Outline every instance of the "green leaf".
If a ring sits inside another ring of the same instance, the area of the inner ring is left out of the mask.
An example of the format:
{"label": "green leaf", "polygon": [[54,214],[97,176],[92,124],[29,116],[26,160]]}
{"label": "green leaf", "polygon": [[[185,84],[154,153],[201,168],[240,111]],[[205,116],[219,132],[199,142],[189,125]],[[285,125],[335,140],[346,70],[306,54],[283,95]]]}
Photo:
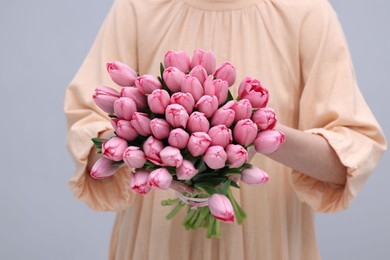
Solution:
{"label": "green leaf", "polygon": [[163,74],[165,69],[163,64],[164,63],[160,62],[160,74],[161,78],[163,78]]}
{"label": "green leaf", "polygon": [[123,160],[116,162],[116,161],[111,163],[112,166],[118,167],[122,165],[123,165],[124,161]]}
{"label": "green leaf", "polygon": [[109,114],[108,117],[113,118],[119,118],[117,116],[113,114]]}
{"label": "green leaf", "polygon": [[226,102],[230,101],[234,99],[232,94],[229,88],[228,93],[227,101]]}
{"label": "green leaf", "polygon": [[225,195],[226,195],[228,191],[232,181],[230,180],[232,179],[227,178],[227,180],[221,185],[222,186],[218,188],[218,193]]}
{"label": "green leaf", "polygon": [[206,193],[210,196],[213,194],[218,193],[218,190],[212,185],[207,185],[207,183],[202,183],[198,184],[195,184],[195,188],[199,189]]}

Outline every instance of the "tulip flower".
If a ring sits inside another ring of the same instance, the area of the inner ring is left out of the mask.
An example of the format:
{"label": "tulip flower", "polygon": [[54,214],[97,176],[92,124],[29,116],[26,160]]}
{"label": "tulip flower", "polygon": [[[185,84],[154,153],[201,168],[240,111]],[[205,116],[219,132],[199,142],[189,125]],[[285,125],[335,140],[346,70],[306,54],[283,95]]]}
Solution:
{"label": "tulip flower", "polygon": [[93,95],[93,99],[97,106],[107,113],[112,114],[114,113],[114,103],[120,96],[118,91],[109,87],[104,86],[100,86],[95,89],[95,91]]}
{"label": "tulip flower", "polygon": [[183,51],[169,51],[165,54],[164,59],[164,66],[165,68],[170,67],[175,67],[179,69],[181,71],[185,73],[189,70],[190,70],[190,59],[188,55]]}
{"label": "tulip flower", "polygon": [[256,123],[260,131],[261,130],[265,130],[272,129],[275,127],[277,120],[276,115],[273,109],[271,108],[261,108],[254,112],[254,114],[252,116],[252,120]]}
{"label": "tulip flower", "polygon": [[252,114],[252,106],[249,100],[247,99],[241,99],[233,108],[233,109],[235,112],[235,120],[233,121],[237,122],[240,120],[244,119],[248,119],[251,118]]}
{"label": "tulip flower", "polygon": [[190,93],[176,92],[171,97],[171,103],[174,104],[178,104],[182,106],[186,109],[187,113],[190,114],[193,110],[195,103],[195,101],[193,97]]}
{"label": "tulip flower", "polygon": [[183,80],[185,76],[185,74],[177,68],[175,67],[169,67],[165,69],[163,73],[163,78],[165,83],[170,90],[174,93],[180,91],[181,87],[181,83]]}
{"label": "tulip flower", "polygon": [[131,121],[125,120],[121,120],[116,118],[112,118],[111,121],[114,128],[116,135],[128,141],[132,141],[138,137],[138,133],[137,132],[131,124]]}
{"label": "tulip flower", "polygon": [[150,135],[152,133],[150,127],[150,121],[152,121],[148,118],[148,114],[139,112],[134,112],[131,119],[131,124],[135,130],[136,130],[139,135],[146,136]]}
{"label": "tulip flower", "polygon": [[177,168],[176,169],[177,180],[189,180],[193,178],[198,172],[198,171],[194,166],[192,162],[187,160],[183,160],[182,165]]}
{"label": "tulip flower", "polygon": [[131,174],[130,183],[130,189],[137,193],[143,195],[147,194],[150,190],[151,188],[148,183],[149,179],[149,172],[145,170],[139,170]]}
{"label": "tulip flower", "polygon": [[269,154],[274,152],[279,149],[285,140],[285,136],[283,132],[275,130],[267,130],[263,131],[260,131],[257,135],[255,141],[254,139],[255,150],[260,153]]}
{"label": "tulip flower", "polygon": [[174,129],[169,133],[168,142],[170,146],[182,149],[186,147],[189,139],[189,135],[186,131],[181,128],[177,128],[175,129]]}
{"label": "tulip flower", "polygon": [[235,100],[231,100],[229,101],[220,108],[227,109],[233,109],[234,111],[234,107],[237,105],[237,101]]}
{"label": "tulip flower", "polygon": [[227,160],[227,155],[223,147],[218,145],[214,146],[210,146],[206,151],[203,157],[203,159],[207,166],[212,169],[219,169],[224,168]]}
{"label": "tulip flower", "polygon": [[201,97],[202,97],[204,92],[202,84],[201,84],[197,78],[190,75],[186,75],[181,83],[181,92],[188,93],[190,93],[193,97],[196,103]]}
{"label": "tulip flower", "polygon": [[119,137],[114,136],[110,139],[106,141],[103,141],[102,146],[102,155],[108,159],[114,161],[121,161],[123,157],[124,152],[128,146],[127,141]]}
{"label": "tulip flower", "polygon": [[155,164],[160,165],[161,165],[161,159],[159,155],[161,151],[164,147],[162,141],[157,139],[152,136],[151,136],[147,138],[143,145],[143,150],[147,159]]}
{"label": "tulip flower", "polygon": [[269,93],[267,89],[262,86],[259,80],[251,78],[252,77],[245,77],[240,84],[238,91],[238,95],[240,99],[248,99],[254,108],[261,108],[266,106],[268,102],[269,97]]}
{"label": "tulip flower", "polygon": [[216,145],[222,146],[224,148],[232,142],[232,134],[231,129],[227,127],[224,125],[218,125],[210,128],[210,129],[208,132],[208,134],[212,140],[211,145],[215,146]]}
{"label": "tulip flower", "polygon": [[242,181],[247,184],[256,184],[267,183],[269,179],[269,177],[267,173],[260,169],[254,166],[251,166],[241,171],[241,181]]}
{"label": "tulip flower", "polygon": [[163,139],[168,138],[170,131],[171,127],[167,121],[163,119],[159,118],[155,118],[151,120],[150,124],[150,128],[153,135],[155,137],[158,139],[162,140]]}
{"label": "tulip flower", "polygon": [[129,86],[134,86],[134,83],[137,77],[137,75],[136,71],[126,64],[122,63],[118,61],[114,61],[112,62],[108,62],[106,65],[107,70],[113,81],[120,86],[124,87]]}
{"label": "tulip flower", "polygon": [[180,150],[177,148],[169,146],[167,146],[161,150],[159,155],[164,166],[167,166],[178,167],[182,164],[183,160],[183,156],[181,154]]}
{"label": "tulip flower", "polygon": [[230,109],[224,109],[223,107],[219,109],[213,114],[213,115],[211,119],[211,124],[212,126],[221,125],[221,124],[226,126],[229,127],[233,124],[235,118],[235,114],[234,110]]}
{"label": "tulip flower", "polygon": [[191,135],[189,140],[187,146],[188,151],[194,156],[199,156],[204,154],[209,146],[210,146],[212,140],[211,139],[207,133],[201,132],[196,132]]}
{"label": "tulip flower", "polygon": [[152,112],[156,114],[164,114],[165,112],[166,107],[170,104],[170,98],[169,93],[165,90],[161,89],[157,89],[152,92],[152,93],[148,95],[147,99],[149,107]]}
{"label": "tulip flower", "polygon": [[216,96],[213,96],[203,95],[196,104],[195,107],[201,112],[208,118],[212,116],[214,112],[218,109],[218,100]]}
{"label": "tulip flower", "polygon": [[131,167],[132,168],[139,168],[143,167],[146,162],[146,158],[144,153],[139,147],[135,146],[131,146],[127,147],[123,154],[123,160],[127,166]]}
{"label": "tulip flower", "polygon": [[162,88],[162,86],[159,80],[155,76],[146,74],[141,76],[136,79],[135,84],[139,91],[143,94],[149,94],[153,92],[153,90]]}
{"label": "tulip flower", "polygon": [[229,144],[226,148],[225,150],[227,154],[227,161],[230,163],[229,168],[238,168],[248,161],[248,151],[242,146],[241,145]]}
{"label": "tulip flower", "polygon": [[219,68],[218,67],[214,73],[215,78],[223,80],[228,82],[228,85],[229,87],[233,85],[236,79],[236,71],[233,65],[230,62],[224,61],[221,66]]}
{"label": "tulip flower", "polygon": [[137,109],[139,111],[141,111],[145,109],[146,107],[146,96],[142,93],[140,92],[138,88],[134,87],[125,87],[121,89],[120,94],[121,97],[125,97],[130,98],[136,103]]}
{"label": "tulip flower", "polygon": [[149,176],[148,183],[150,187],[154,188],[161,189],[165,190],[169,188],[171,183],[172,183],[173,178],[166,168],[158,168],[150,173]]}
{"label": "tulip flower", "polygon": [[111,176],[116,172],[118,168],[112,165],[113,161],[110,160],[102,156],[94,163],[90,172],[90,176],[95,179],[101,179],[106,178]]}
{"label": "tulip flower", "polygon": [[121,119],[130,120],[131,120],[133,113],[137,111],[136,103],[130,98],[125,97],[121,97],[114,102],[114,112],[117,117]]}
{"label": "tulip flower", "polygon": [[204,83],[204,87],[205,95],[216,96],[218,100],[218,104],[220,105],[226,102],[226,100],[228,96],[228,82],[224,80],[218,79],[213,80],[213,76],[209,76],[205,81]]}
{"label": "tulip flower", "polygon": [[214,217],[215,218],[227,223],[231,223],[235,221],[234,210],[232,205],[230,201],[225,195],[219,194],[214,194],[209,198],[208,203],[210,210],[211,213]]}
{"label": "tulip flower", "polygon": [[180,127],[181,127],[185,128],[188,120],[189,116],[185,108],[182,106],[178,104],[172,104],[168,105],[165,111],[165,117],[168,123],[175,128]]}
{"label": "tulip flower", "polygon": [[238,121],[234,128],[233,133],[234,140],[238,143],[244,146],[246,146],[252,143],[256,137],[258,130],[257,126],[252,120],[248,119],[245,119]]}
{"label": "tulip flower", "polygon": [[216,64],[216,58],[214,54],[211,50],[207,51],[199,49],[198,49],[194,51],[191,61],[191,67],[193,68],[197,66],[198,65],[200,65],[205,68],[206,71],[208,75],[212,75],[215,70]]}
{"label": "tulip flower", "polygon": [[207,77],[207,73],[205,68],[200,65],[196,65],[198,66],[193,67],[190,72],[189,75],[190,75],[198,79],[201,84],[203,85]]}
{"label": "tulip flower", "polygon": [[207,119],[204,114],[205,113],[197,112],[193,112],[189,117],[187,124],[187,129],[188,129],[190,133],[199,132],[203,132],[207,133],[209,131],[210,125],[209,121]]}

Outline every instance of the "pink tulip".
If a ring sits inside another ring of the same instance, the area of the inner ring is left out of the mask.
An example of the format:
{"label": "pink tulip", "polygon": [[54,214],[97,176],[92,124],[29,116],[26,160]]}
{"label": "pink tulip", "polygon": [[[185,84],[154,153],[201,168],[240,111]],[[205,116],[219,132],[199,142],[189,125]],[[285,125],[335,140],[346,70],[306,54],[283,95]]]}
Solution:
{"label": "pink tulip", "polygon": [[273,109],[271,108],[261,108],[254,112],[252,119],[257,125],[260,131],[261,130],[265,130],[272,129],[275,127],[277,120],[276,115]]}
{"label": "pink tulip", "polygon": [[201,98],[204,92],[203,87],[197,78],[190,75],[186,75],[181,83],[181,92],[188,93],[190,93],[193,97],[196,103],[200,98]]}
{"label": "pink tulip", "polygon": [[95,162],[90,172],[90,176],[95,179],[101,179],[106,178],[112,176],[116,172],[118,168],[112,165],[113,161],[110,160],[102,156]]}
{"label": "pink tulip", "polygon": [[193,112],[189,117],[187,124],[187,129],[188,129],[190,133],[199,132],[203,132],[207,133],[209,131],[210,125],[209,121],[207,119],[204,114],[205,113],[197,112]]}
{"label": "pink tulip", "polygon": [[188,142],[187,148],[190,153],[194,156],[199,156],[204,154],[209,146],[210,146],[212,140],[211,139],[207,133],[201,132],[194,132],[196,133],[192,133]]}
{"label": "pink tulip", "polygon": [[234,110],[234,108],[237,104],[238,102],[235,100],[231,100],[227,102],[226,101],[226,105],[225,103],[221,108],[226,109],[230,109]]}
{"label": "pink tulip", "polygon": [[131,120],[133,113],[137,111],[136,103],[130,98],[125,97],[121,97],[114,102],[114,112],[117,117],[121,119],[130,120]]}
{"label": "pink tulip", "polygon": [[216,145],[222,146],[224,148],[232,142],[232,134],[231,129],[227,127],[224,125],[216,125],[218,126],[213,126],[208,132],[208,134],[212,140],[212,141],[211,145],[215,146]]}
{"label": "pink tulip", "polygon": [[93,99],[97,106],[107,113],[112,114],[114,113],[114,103],[119,97],[119,92],[109,87],[104,86],[100,86],[95,89],[95,91],[93,95]]}
{"label": "pink tulip", "polygon": [[198,172],[198,171],[194,166],[192,162],[187,160],[183,160],[183,162],[176,170],[177,179],[180,180],[189,180],[193,178]]}
{"label": "pink tulip", "polygon": [[102,146],[102,155],[108,159],[114,161],[121,161],[123,157],[124,152],[128,146],[127,141],[119,137],[113,137],[107,141],[103,141]]}
{"label": "pink tulip", "polygon": [[132,141],[138,137],[138,133],[137,132],[131,124],[131,122],[127,120],[121,120],[116,118],[112,118],[111,121],[115,131],[116,135],[128,141]]}
{"label": "pink tulip", "polygon": [[166,107],[170,104],[170,98],[169,94],[166,90],[160,89],[156,89],[150,94],[149,94],[147,98],[149,107],[152,112],[156,114],[164,114],[165,112]]}
{"label": "pink tulip", "polygon": [[227,159],[227,155],[223,147],[218,145],[214,146],[210,146],[206,151],[206,152],[203,157],[204,161],[209,168],[214,169],[220,169],[224,167],[225,167]]}
{"label": "pink tulip", "polygon": [[251,166],[241,171],[241,179],[244,183],[249,184],[256,184],[267,183],[269,179],[269,177],[267,173],[260,169],[254,166]]}
{"label": "pink tulip", "polygon": [[131,98],[136,104],[138,112],[139,111],[141,111],[145,109],[146,107],[146,96],[140,92],[138,88],[134,87],[125,87],[121,89],[120,96],[123,97]]}
{"label": "pink tulip", "polygon": [[211,125],[213,126],[220,125],[224,125],[228,127],[230,127],[233,123],[235,118],[235,114],[234,110],[230,109],[219,108],[213,115],[211,121]]}
{"label": "pink tulip", "polygon": [[235,120],[233,121],[237,122],[240,120],[244,119],[248,119],[251,118],[252,114],[252,106],[248,99],[241,99],[233,108],[233,109],[235,112]]}
{"label": "pink tulip", "polygon": [[163,119],[157,118],[155,118],[151,120],[150,124],[150,128],[153,135],[155,137],[158,139],[162,140],[163,139],[168,138],[170,131],[171,127],[167,121]]}
{"label": "pink tulip", "polygon": [[220,79],[215,79],[214,81],[212,76],[210,76],[205,80],[204,85],[205,96],[206,95],[212,96],[214,95],[217,97],[219,106],[220,105],[224,103],[225,103],[228,96],[228,82]]}
{"label": "pink tulip", "polygon": [[157,139],[152,136],[148,137],[150,138],[147,138],[143,145],[143,150],[145,154],[147,160],[148,160],[154,163],[154,164],[161,165],[161,159],[159,155],[161,151],[164,147],[163,142]]}
{"label": "pink tulip", "polygon": [[183,160],[183,156],[181,155],[180,150],[174,147],[168,146],[167,146],[162,150],[161,151],[159,155],[164,166],[167,166],[178,167],[182,164]]}
{"label": "pink tulip", "polygon": [[125,151],[123,154],[123,160],[126,164],[128,166],[132,168],[139,168],[143,167],[146,162],[145,154],[144,153],[139,147],[133,146],[129,146]]}
{"label": "pink tulip", "polygon": [[195,103],[195,101],[193,97],[190,93],[176,92],[171,97],[171,103],[174,104],[178,104],[182,106],[186,109],[187,113],[189,114],[193,111]]}
{"label": "pink tulip", "polygon": [[229,144],[226,148],[227,157],[227,161],[230,163],[229,168],[238,168],[248,161],[248,152],[243,146],[239,145]]}
{"label": "pink tulip", "polygon": [[260,153],[269,154],[274,152],[279,149],[285,140],[285,136],[283,132],[275,130],[267,130],[263,131],[260,131],[257,135],[256,139],[254,140],[255,150]]}
{"label": "pink tulip", "polygon": [[169,133],[168,142],[170,146],[182,149],[186,147],[189,139],[189,135],[186,131],[181,128],[177,128],[175,129],[174,129]]}
{"label": "pink tulip", "polygon": [[228,82],[228,85],[229,87],[233,85],[236,79],[236,71],[233,65],[229,62],[226,61],[222,63],[222,64],[219,68],[218,67],[214,73],[214,76],[218,79],[220,79]]}
{"label": "pink tulip", "polygon": [[240,84],[238,92],[238,95],[240,99],[248,99],[254,108],[261,108],[266,106],[268,102],[269,97],[269,93],[267,89],[262,86],[259,80],[251,78],[252,77],[245,77]]}
{"label": "pink tulip", "polygon": [[214,112],[218,109],[218,100],[216,96],[213,96],[203,95],[196,104],[195,107],[201,112],[208,118],[212,116]]}
{"label": "pink tulip", "polygon": [[169,188],[171,183],[172,183],[173,178],[166,168],[158,168],[150,173],[149,176],[148,182],[150,187],[160,189],[165,190]]}
{"label": "pink tulip", "polygon": [[238,143],[244,146],[246,146],[252,143],[256,137],[258,129],[257,126],[252,120],[248,119],[245,119],[238,121],[234,128],[233,132],[234,140]]}
{"label": "pink tulip", "polygon": [[127,86],[134,86],[134,83],[137,77],[137,75],[136,71],[126,64],[122,63],[118,61],[112,61],[114,62],[109,62],[106,64],[107,70],[113,81],[120,86],[124,87]]}
{"label": "pink tulip", "polygon": [[131,124],[135,130],[136,130],[139,135],[146,136],[150,135],[152,133],[150,127],[150,121],[152,121],[148,118],[148,114],[144,113],[137,112],[133,113],[131,120]]}
{"label": "pink tulip", "polygon": [[182,106],[178,104],[172,104],[167,106],[165,113],[165,117],[168,123],[175,128],[181,127],[185,128],[188,120],[189,116],[185,108]]}
{"label": "pink tulip", "polygon": [[137,193],[143,195],[147,194],[150,190],[151,188],[148,183],[149,179],[149,172],[145,170],[139,170],[133,173],[132,174],[130,180],[130,189]]}
{"label": "pink tulip", "polygon": [[205,68],[206,71],[208,75],[212,75],[214,71],[216,66],[216,58],[214,54],[211,50],[207,51],[201,50],[202,49],[198,49],[194,51],[191,61],[191,67],[193,68],[198,65],[200,65]]}
{"label": "pink tulip", "polygon": [[189,74],[190,75],[198,79],[201,84],[203,84],[205,81],[207,77],[207,73],[205,69],[205,68],[200,65],[196,65],[198,66],[193,67]]}
{"label": "pink tulip", "polygon": [[179,69],[181,71],[185,73],[189,70],[190,70],[190,59],[188,55],[183,51],[169,51],[165,54],[164,61],[164,66],[165,68],[170,67],[175,67]]}
{"label": "pink tulip", "polygon": [[169,67],[165,69],[163,73],[163,78],[165,83],[170,90],[171,92],[176,93],[174,92],[179,92],[181,88],[181,83],[183,80],[185,76],[185,74],[177,68],[175,67]]}
{"label": "pink tulip", "polygon": [[209,198],[208,203],[210,210],[211,213],[214,217],[215,218],[227,223],[231,223],[235,221],[234,210],[232,205],[230,201],[225,195],[219,194],[214,194]]}
{"label": "pink tulip", "polygon": [[153,92],[153,90],[162,88],[162,86],[159,80],[155,76],[146,74],[141,76],[136,79],[135,84],[139,91],[143,94],[149,94]]}

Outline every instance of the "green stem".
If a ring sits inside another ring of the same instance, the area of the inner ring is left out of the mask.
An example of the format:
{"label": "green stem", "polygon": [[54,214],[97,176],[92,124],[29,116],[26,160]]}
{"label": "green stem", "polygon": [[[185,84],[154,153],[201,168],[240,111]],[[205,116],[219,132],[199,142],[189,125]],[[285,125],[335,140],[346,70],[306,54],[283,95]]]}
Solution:
{"label": "green stem", "polygon": [[244,220],[247,216],[246,214],[237,202],[231,192],[231,189],[229,189],[227,193],[227,196],[231,202],[234,209],[236,219],[238,224],[242,224]]}
{"label": "green stem", "polygon": [[167,220],[169,220],[173,218],[181,209],[185,204],[183,202],[179,201],[176,206],[166,217]]}

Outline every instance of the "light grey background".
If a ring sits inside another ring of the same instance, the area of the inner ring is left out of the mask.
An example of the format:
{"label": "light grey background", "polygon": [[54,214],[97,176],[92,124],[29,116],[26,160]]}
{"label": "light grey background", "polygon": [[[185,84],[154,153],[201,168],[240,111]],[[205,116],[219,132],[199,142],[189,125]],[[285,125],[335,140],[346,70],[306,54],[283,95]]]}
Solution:
{"label": "light grey background", "polygon": [[[66,87],[83,60],[111,4],[109,0],[104,1],[88,0],[78,1],[74,0],[60,1],[38,0],[32,1],[22,0],[2,1],[0,11],[0,125],[1,148],[0,153],[1,172],[0,191],[0,259],[97,259],[106,259],[114,213],[95,213],[73,198],[67,186],[67,182],[73,170],[73,164],[65,149],[65,118],[63,114],[63,100]],[[317,215],[317,230],[322,259],[389,259],[390,231],[390,217],[389,182],[390,157],[388,152],[349,209],[343,213]],[[338,13],[349,43],[358,79],[363,93],[386,134],[390,137],[389,103],[390,47],[389,16],[390,4],[388,0],[330,0]]]}

